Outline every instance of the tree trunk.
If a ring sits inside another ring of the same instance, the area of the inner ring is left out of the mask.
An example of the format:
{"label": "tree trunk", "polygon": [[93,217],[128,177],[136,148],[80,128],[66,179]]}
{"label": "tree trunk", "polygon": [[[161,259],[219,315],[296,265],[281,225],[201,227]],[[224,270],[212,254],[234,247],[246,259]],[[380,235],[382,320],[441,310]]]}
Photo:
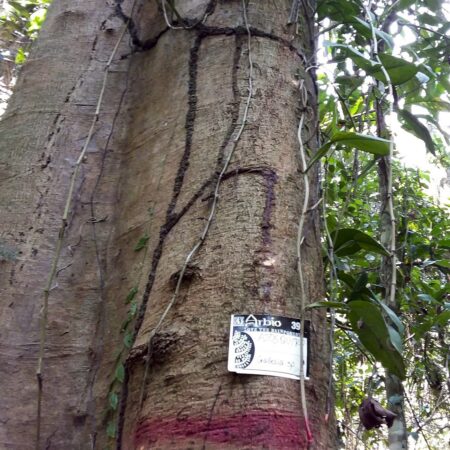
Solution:
{"label": "tree trunk", "polygon": [[[307,448],[304,416],[301,408],[298,381],[278,377],[238,375],[227,371],[227,351],[230,314],[236,313],[263,313],[300,317],[300,288],[296,267],[297,226],[304,196],[297,130],[301,114],[305,117],[303,140],[312,152],[316,149],[316,92],[312,70],[305,71],[314,59],[312,11],[308,5],[301,9],[299,32],[287,24],[291,1],[250,1],[246,6],[249,28],[245,26],[242,2],[175,1],[177,13],[191,20],[189,29],[169,29],[156,2],[137,1],[132,12],[131,2],[105,2],[98,0],[61,0],[53,3],[43,30],[21,74],[14,95],[0,125],[1,291],[1,378],[0,447],[8,449],[35,448],[37,391],[36,370],[40,329],[39,312],[58,237],[74,164],[85,142],[96,109],[106,64],[126,22],[130,37],[123,40],[110,69],[98,121],[77,180],[55,281],[50,292],[43,371],[42,427],[39,448],[258,448]],[[325,421],[329,352],[325,314],[316,312],[306,317],[311,320],[311,370],[306,385],[309,420],[314,438],[311,448],[321,449],[334,447],[334,423]],[[187,268],[176,301],[148,346],[149,339],[174,293],[174,285],[188,253],[199,240],[214,199],[212,193],[243,119],[249,80],[249,56],[253,65],[253,91],[246,125],[219,188],[217,208],[204,242]],[[313,208],[306,216],[302,254],[307,303],[322,299],[323,291],[318,210]],[[310,207],[318,201],[318,174],[312,169],[309,178],[312,188]],[[301,108],[298,84],[303,82],[308,91],[307,108]],[[196,23],[208,11],[206,21]]]}

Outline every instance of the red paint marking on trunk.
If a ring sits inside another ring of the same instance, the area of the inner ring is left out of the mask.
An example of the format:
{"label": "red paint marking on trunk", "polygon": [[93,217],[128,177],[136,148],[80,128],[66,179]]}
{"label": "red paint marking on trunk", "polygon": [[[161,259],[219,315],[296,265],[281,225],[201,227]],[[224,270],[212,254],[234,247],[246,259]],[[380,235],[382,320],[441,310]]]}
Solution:
{"label": "red paint marking on trunk", "polygon": [[141,421],[136,430],[134,440],[135,448],[145,447],[149,444],[164,441],[180,442],[184,439],[191,438],[203,439],[208,442],[217,443],[228,443],[235,446],[259,445],[277,449],[307,449],[307,439],[304,419],[289,412],[274,410],[267,410],[263,411],[255,410],[242,414],[230,416],[217,416],[210,420],[206,418],[194,418],[180,419],[168,417],[162,418],[151,418]]}

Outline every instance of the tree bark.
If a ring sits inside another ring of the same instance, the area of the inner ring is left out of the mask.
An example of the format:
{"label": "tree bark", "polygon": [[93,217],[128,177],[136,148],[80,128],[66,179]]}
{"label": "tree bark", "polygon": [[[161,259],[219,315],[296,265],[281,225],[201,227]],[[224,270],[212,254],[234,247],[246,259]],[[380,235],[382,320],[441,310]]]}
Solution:
{"label": "tree bark", "polygon": [[[4,349],[0,365],[2,409],[0,413],[0,447],[5,448],[35,448],[37,386],[35,376],[39,330],[39,310],[55,247],[73,166],[84,143],[96,107],[106,63],[126,22],[130,36],[121,43],[108,77],[106,94],[88,153],[77,182],[56,280],[50,294],[43,378],[42,430],[39,448],[234,448],[307,448],[304,420],[300,405],[298,381],[275,377],[235,375],[226,371],[229,316],[234,313],[266,313],[299,317],[300,289],[296,268],[296,231],[304,193],[296,133],[301,113],[306,117],[303,136],[309,150],[316,151],[316,94],[313,70],[305,71],[314,59],[312,11],[305,4],[298,33],[287,23],[291,2],[250,1],[247,6],[250,35],[254,90],[247,123],[219,190],[218,207],[207,237],[189,267],[174,305],[151,343],[151,355],[147,355],[149,337],[173,295],[174,283],[186,257],[199,238],[210,210],[215,182],[243,116],[249,76],[249,46],[241,2],[199,1],[174,2],[178,13],[192,25],[208,11],[206,20],[189,29],[169,29],[156,2],[138,1],[132,11],[132,2],[105,3],[99,0],[55,1],[39,38],[21,74],[16,90],[0,127],[1,270],[0,338]],[[311,379],[306,381],[309,418],[316,450],[334,447],[334,423],[325,421],[329,351],[325,315],[314,312],[307,317],[311,320]],[[318,212],[316,208],[307,213],[302,250],[307,303],[323,298],[323,289]],[[318,202],[318,172],[311,170],[311,206]],[[307,108],[300,108],[298,84],[303,80],[308,92]],[[140,307],[130,326],[130,290]],[[131,334],[135,338],[130,353],[122,341]],[[107,437],[110,422],[117,423],[116,438]],[[114,393],[121,394],[120,405],[108,406]],[[143,237],[144,249],[136,251],[136,243]],[[124,363],[124,376],[116,371]],[[148,376],[143,375],[149,357]]]}
{"label": "tree bark", "polygon": [[[1,212],[0,231],[3,258],[0,264],[0,337],[2,348],[0,370],[2,407],[0,413],[0,447],[8,449],[35,449],[37,390],[35,373],[39,346],[39,313],[46,279],[50,270],[69,186],[69,180],[94,114],[103,76],[103,69],[116,41],[122,22],[114,18],[114,8],[99,0],[79,1],[60,0],[51,6],[46,22],[19,77],[16,89],[0,125],[0,208]],[[42,437],[39,448],[92,448],[99,425],[94,414],[99,407],[92,388],[101,351],[102,310],[105,304],[99,273],[106,263],[106,246],[114,223],[113,219],[121,157],[118,142],[124,129],[125,115],[115,120],[126,85],[128,61],[117,60],[110,75],[104,104],[86,160],[76,184],[75,198],[69,219],[56,281],[50,294],[49,315],[43,372]],[[90,218],[106,218],[97,224]],[[125,42],[122,54],[130,50]],[[102,171],[101,183],[96,185]]]}

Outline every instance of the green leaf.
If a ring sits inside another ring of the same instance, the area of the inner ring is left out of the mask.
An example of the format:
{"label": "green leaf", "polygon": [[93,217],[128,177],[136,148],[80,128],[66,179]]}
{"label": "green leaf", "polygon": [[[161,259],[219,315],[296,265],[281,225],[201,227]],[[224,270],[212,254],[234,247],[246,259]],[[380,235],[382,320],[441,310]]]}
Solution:
{"label": "green leaf", "polygon": [[115,438],[117,429],[116,428],[116,424],[114,420],[112,420],[108,423],[106,431],[108,437],[111,438]]}
{"label": "green leaf", "polygon": [[362,169],[360,174],[358,174],[358,179],[364,178],[370,171],[375,165],[377,160],[378,159],[374,158],[368,162]]}
{"label": "green leaf", "polygon": [[350,228],[349,228],[335,230],[331,235],[334,243],[335,254],[339,256],[346,256],[354,254],[362,249],[385,256],[389,256],[389,252],[377,241],[367,234],[359,230]]}
{"label": "green leaf", "polygon": [[126,348],[130,349],[133,343],[133,335],[131,332],[127,332],[124,337],[123,340],[123,342]]}
{"label": "green leaf", "polygon": [[439,247],[446,248],[450,249],[450,239],[441,239],[443,240],[439,240],[438,243]]}
{"label": "green leaf", "polygon": [[374,292],[367,286],[368,280],[368,273],[364,271],[353,285],[352,291],[349,297],[349,301],[356,300],[360,300],[369,301],[373,303],[383,310],[401,336],[404,332],[404,327],[400,319],[394,311],[388,306],[383,302],[379,300]]}
{"label": "green leaf", "polygon": [[[372,40],[372,26],[367,22],[363,20],[356,16],[354,16],[352,21],[348,22],[353,25],[355,29],[368,38]],[[391,36],[387,33],[383,31],[375,29],[375,34],[380,38],[384,40],[388,45],[391,49],[393,46],[393,40]]]}
{"label": "green leaf", "polygon": [[306,306],[306,310],[312,309],[323,308],[332,308],[342,310],[348,310],[348,306],[345,304],[341,302],[323,301],[319,301],[310,304]]}
{"label": "green leaf", "polygon": [[366,287],[368,283],[368,276],[367,272],[362,272],[358,278],[357,278],[353,288],[353,293],[357,293],[365,291],[367,289]]}
{"label": "green leaf", "polygon": [[26,55],[23,48],[21,46],[17,51],[15,59],[15,63],[18,65],[25,63],[26,59]]}
{"label": "green leaf", "polygon": [[436,156],[436,151],[433,139],[427,127],[420,122],[410,111],[404,109],[397,112],[404,125],[405,129],[412,132],[415,136],[424,141],[427,149],[432,155]]}
{"label": "green leaf", "polygon": [[437,260],[435,263],[437,266],[450,269],[450,260],[446,260],[442,259],[444,260]]}
{"label": "green leaf", "polygon": [[131,288],[126,298],[125,303],[128,304],[133,300],[138,291],[138,288],[136,287],[132,287],[134,288]]}
{"label": "green leaf", "polygon": [[[412,63],[385,53],[380,53],[378,56],[384,68],[388,73],[391,83],[395,85],[401,84],[406,82],[415,76],[419,69],[416,65]],[[323,45],[334,48],[340,48],[344,50],[344,55],[352,60],[359,68],[363,69],[366,73],[383,82],[383,83],[387,83],[386,78],[379,62],[371,59],[358,50],[351,46],[346,44],[339,44],[327,41]]]}
{"label": "green leaf", "polygon": [[[382,53],[379,57],[390,78],[391,84],[398,85],[404,83],[414,77],[419,70],[417,66],[412,63],[388,54]],[[385,83],[387,82],[386,78],[379,64],[376,64],[373,68],[367,70],[368,74]]]}
{"label": "green leaf", "polygon": [[[352,301],[348,303],[350,308],[349,319],[352,325],[352,329],[358,336],[361,342],[370,353],[387,369],[396,375],[401,379],[405,378],[406,371],[402,356],[398,348],[398,338],[394,329],[389,331],[379,308],[370,302],[364,301]],[[396,342],[392,341],[391,334]]]}
{"label": "green leaf", "polygon": [[422,13],[424,14],[420,14],[417,18],[418,22],[422,24],[437,25],[441,24],[440,23],[440,19],[439,18],[428,13]]}
{"label": "green leaf", "polygon": [[338,132],[333,135],[330,141],[332,143],[339,143],[343,145],[365,151],[378,156],[387,156],[389,153],[390,141],[379,137],[350,132]]}
{"label": "green leaf", "polygon": [[391,342],[399,353],[402,354],[403,350],[402,339],[400,335],[396,329],[389,325],[387,325],[388,330]]}
{"label": "green leaf", "polygon": [[421,339],[432,327],[436,325],[441,326],[445,326],[449,324],[450,318],[450,310],[446,310],[442,312],[437,316],[430,316],[426,317],[422,324],[421,324],[416,328],[414,330],[416,340]]}
{"label": "green leaf", "polygon": [[47,11],[47,8],[40,8],[31,14],[28,27],[27,30],[29,33],[37,31],[39,31],[42,25],[45,20]]}
{"label": "green leaf", "polygon": [[400,0],[398,6],[397,5],[398,10],[403,10],[407,8],[416,3],[416,0]]}
{"label": "green leaf", "polygon": [[137,311],[138,307],[137,303],[136,302],[132,302],[130,306],[130,308],[129,313],[130,317],[134,317]]}
{"label": "green leaf", "polygon": [[128,327],[132,320],[132,318],[129,313],[127,317],[123,322],[122,321],[120,332],[122,333],[126,331]]}
{"label": "green leaf", "polygon": [[130,308],[128,312],[127,317],[123,322],[121,326],[121,332],[124,332],[132,321],[136,314],[138,309],[138,304],[134,301],[130,304]]}
{"label": "green leaf", "polygon": [[441,99],[438,97],[421,97],[417,98],[413,97],[405,97],[405,104],[413,104],[421,106],[428,109],[439,111],[443,111],[450,112],[450,103]]}
{"label": "green leaf", "polygon": [[400,334],[404,334],[404,326],[400,319],[394,311],[388,306],[384,303],[380,301],[377,298],[377,301],[387,315],[391,321],[395,326]]}
{"label": "green leaf", "polygon": [[149,237],[146,233],[143,237],[141,237],[134,248],[134,251],[139,251],[143,249],[146,245],[149,239]]}
{"label": "green leaf", "polygon": [[28,18],[28,17],[30,13],[27,9],[18,2],[17,1],[9,0],[6,2],[13,8],[17,11],[18,15],[22,18]]}
{"label": "green leaf", "polygon": [[[434,125],[439,132],[443,137],[448,147],[449,144],[450,146],[450,135],[441,125],[437,119],[429,114],[417,114],[416,117],[418,119],[423,119],[430,124]],[[436,113],[434,113],[438,116],[440,115]]]}
{"label": "green leaf", "polygon": [[353,289],[355,285],[356,282],[354,278],[350,275],[339,270],[338,275],[339,280],[343,281],[350,289]]}
{"label": "green leaf", "polygon": [[354,16],[358,14],[360,10],[360,6],[355,1],[351,0],[326,0],[318,2],[318,15],[319,21],[323,20],[326,17],[331,18],[330,19],[341,23],[352,18]]}
{"label": "green leaf", "polygon": [[331,147],[332,144],[328,143],[321,147],[309,161],[308,168],[307,166],[306,172],[319,160],[326,155]]}
{"label": "green leaf", "polygon": [[428,294],[419,294],[418,293],[417,298],[427,303],[431,304],[433,303],[437,303],[437,300],[432,296]]}
{"label": "green leaf", "polygon": [[121,363],[119,363],[115,371],[115,379],[121,383],[123,383],[124,379],[125,373],[124,365]]}
{"label": "green leaf", "polygon": [[349,58],[359,67],[366,71],[373,70],[377,63],[369,58],[361,52],[350,45],[331,42],[329,41],[324,41],[323,44],[325,47],[338,48],[343,49],[343,56]]}
{"label": "green leaf", "polygon": [[438,325],[443,326],[448,325],[450,321],[450,310],[446,310],[439,314],[437,318],[435,323]]}
{"label": "green leaf", "polygon": [[117,393],[113,392],[111,392],[109,396],[109,403],[112,409],[115,410],[117,409],[118,403],[119,401]]}
{"label": "green leaf", "polygon": [[390,141],[379,137],[350,132],[337,132],[331,137],[330,141],[323,145],[310,160],[307,170],[318,160],[327,154],[328,151],[333,144],[340,144],[350,148],[354,148],[379,156],[388,156],[390,149]]}

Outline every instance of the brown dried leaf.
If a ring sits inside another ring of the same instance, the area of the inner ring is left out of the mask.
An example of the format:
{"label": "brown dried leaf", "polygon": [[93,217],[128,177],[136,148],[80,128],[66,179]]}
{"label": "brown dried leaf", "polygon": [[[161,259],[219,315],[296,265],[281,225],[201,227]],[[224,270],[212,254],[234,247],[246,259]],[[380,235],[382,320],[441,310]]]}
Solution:
{"label": "brown dried leaf", "polygon": [[372,398],[364,399],[359,408],[359,414],[361,422],[366,429],[369,430],[374,428],[378,428],[385,423],[389,427],[391,427],[396,416],[393,412],[382,407],[379,402]]}

